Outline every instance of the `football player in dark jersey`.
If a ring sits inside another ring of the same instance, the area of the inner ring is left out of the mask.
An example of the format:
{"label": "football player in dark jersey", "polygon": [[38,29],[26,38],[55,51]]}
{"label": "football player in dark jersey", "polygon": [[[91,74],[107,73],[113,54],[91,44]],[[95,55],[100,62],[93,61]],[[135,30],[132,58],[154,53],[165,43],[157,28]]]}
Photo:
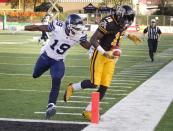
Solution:
{"label": "football player in dark jersey", "polygon": [[[119,57],[121,52],[120,48],[119,50],[120,45],[119,44],[124,31],[131,25],[134,20],[135,14],[134,10],[129,6],[127,5],[123,5],[117,9],[116,13],[112,15],[107,16],[100,21],[99,26],[95,33],[93,35],[90,40],[90,42],[94,47],[95,48],[92,56],[90,62],[90,80],[84,80],[78,83],[69,84],[66,91],[64,95],[64,101],[68,101],[72,95],[74,90],[84,89],[89,88],[95,88],[99,86],[98,90],[96,91],[100,93],[100,101],[103,98],[108,87],[110,86],[116,63],[117,57]],[[91,102],[86,108],[84,112],[83,111],[83,116],[89,120],[91,120]],[[115,51],[114,50],[118,52],[114,54],[109,52]]]}

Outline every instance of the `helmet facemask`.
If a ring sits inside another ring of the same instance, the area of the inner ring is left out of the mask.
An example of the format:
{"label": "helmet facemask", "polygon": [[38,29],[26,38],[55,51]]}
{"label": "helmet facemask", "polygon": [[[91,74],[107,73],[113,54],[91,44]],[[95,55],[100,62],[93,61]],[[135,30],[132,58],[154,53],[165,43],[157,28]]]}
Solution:
{"label": "helmet facemask", "polygon": [[69,31],[69,35],[72,36],[79,34],[81,34],[84,28],[84,25],[82,24],[72,25],[74,24],[70,24],[68,25]]}
{"label": "helmet facemask", "polygon": [[74,36],[78,34],[81,34],[84,29],[83,21],[82,20],[79,16],[75,14],[72,14],[68,16],[66,23],[66,29],[70,36]]}

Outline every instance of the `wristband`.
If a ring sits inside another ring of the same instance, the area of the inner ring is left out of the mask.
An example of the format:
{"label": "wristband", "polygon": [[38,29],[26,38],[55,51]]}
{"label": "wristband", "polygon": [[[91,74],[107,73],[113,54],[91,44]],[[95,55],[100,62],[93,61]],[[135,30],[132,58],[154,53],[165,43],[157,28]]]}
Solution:
{"label": "wristband", "polygon": [[102,54],[104,54],[106,51],[99,45],[97,48],[98,51]]}

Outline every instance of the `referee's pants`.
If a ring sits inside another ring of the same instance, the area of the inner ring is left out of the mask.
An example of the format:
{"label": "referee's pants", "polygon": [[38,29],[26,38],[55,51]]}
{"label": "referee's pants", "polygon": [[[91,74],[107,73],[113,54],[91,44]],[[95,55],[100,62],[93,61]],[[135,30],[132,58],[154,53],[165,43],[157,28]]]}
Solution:
{"label": "referee's pants", "polygon": [[158,44],[158,40],[156,39],[148,39],[149,55],[151,59],[151,61],[154,61],[154,53],[156,53]]}

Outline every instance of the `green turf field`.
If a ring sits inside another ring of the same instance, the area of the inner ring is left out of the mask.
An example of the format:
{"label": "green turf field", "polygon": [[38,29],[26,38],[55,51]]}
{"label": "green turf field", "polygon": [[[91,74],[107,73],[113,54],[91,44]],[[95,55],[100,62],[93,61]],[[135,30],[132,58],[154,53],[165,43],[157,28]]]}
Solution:
{"label": "green turf field", "polygon": [[[44,114],[41,114],[41,112],[45,112],[46,107],[51,83],[49,72],[47,72],[41,77],[37,79],[32,79],[32,72],[34,65],[39,53],[41,46],[37,44],[37,42],[33,40],[33,36],[39,36],[39,33],[18,33],[14,34],[7,32],[0,32],[0,101],[0,118],[14,118],[45,119]],[[161,41],[159,45],[157,54],[155,58],[155,62],[151,63],[148,57],[148,49],[146,41],[140,45],[136,45],[129,41],[125,40],[122,45],[122,55],[118,62],[115,74],[113,78],[113,82],[104,99],[101,104],[101,114],[102,114],[128,94],[158,71],[165,65],[170,61],[173,60],[172,52],[173,52],[172,36],[163,36]],[[90,100],[90,96],[91,90],[79,91],[75,92],[72,100],[68,103],[63,103],[63,95],[65,90],[67,86],[70,82],[77,82],[86,78],[89,78],[89,62],[88,58],[87,51],[78,46],[72,48],[69,52],[67,57],[65,61],[66,66],[66,70],[64,79],[63,79],[59,96],[57,103],[57,115],[52,118],[53,120],[76,121],[86,121],[81,115],[81,113],[84,109],[87,104]],[[170,120],[169,118],[166,120]],[[173,126],[171,129],[173,130]]]}

